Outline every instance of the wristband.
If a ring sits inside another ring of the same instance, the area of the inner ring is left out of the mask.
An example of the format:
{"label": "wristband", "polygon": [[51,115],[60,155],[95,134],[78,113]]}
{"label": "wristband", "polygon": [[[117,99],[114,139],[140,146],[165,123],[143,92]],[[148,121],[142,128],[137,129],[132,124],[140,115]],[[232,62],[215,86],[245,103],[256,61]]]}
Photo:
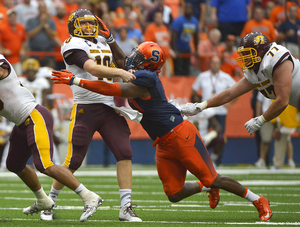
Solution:
{"label": "wristband", "polygon": [[109,44],[113,44],[111,43],[115,42],[115,40],[112,34],[110,34],[110,35],[106,40],[106,42]]}
{"label": "wristband", "polygon": [[73,82],[73,84],[79,86],[81,79],[80,78],[73,76],[72,79],[74,77]]}
{"label": "wristband", "polygon": [[207,101],[206,100],[200,103],[197,103],[196,105],[196,109],[197,107],[201,109],[201,111],[207,108]]}
{"label": "wristband", "polygon": [[263,124],[266,123],[266,120],[263,115],[261,115],[258,117],[259,121]]}

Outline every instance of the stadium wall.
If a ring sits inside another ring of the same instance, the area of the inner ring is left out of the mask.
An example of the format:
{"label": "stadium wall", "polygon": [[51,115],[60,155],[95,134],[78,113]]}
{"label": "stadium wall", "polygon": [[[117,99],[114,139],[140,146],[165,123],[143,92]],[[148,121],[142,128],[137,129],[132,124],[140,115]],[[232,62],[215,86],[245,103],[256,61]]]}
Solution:
{"label": "stadium wall", "polygon": [[[222,160],[222,163],[226,165],[229,164],[252,164],[257,161],[258,157],[256,143],[254,138],[228,138],[228,141],[224,149]],[[134,154],[132,161],[133,164],[155,164],[155,149],[152,145],[152,140],[147,139],[143,140],[131,140],[131,144]],[[105,143],[101,140],[93,140],[90,145],[87,155],[86,165],[100,165],[104,164],[104,157]],[[300,165],[300,153],[298,148],[300,147],[300,142],[298,138],[292,138],[292,142],[294,146],[294,160],[296,164]],[[111,152],[108,152],[109,158],[109,164],[115,164],[116,162]],[[274,146],[272,141],[269,158],[271,164],[272,162]]]}

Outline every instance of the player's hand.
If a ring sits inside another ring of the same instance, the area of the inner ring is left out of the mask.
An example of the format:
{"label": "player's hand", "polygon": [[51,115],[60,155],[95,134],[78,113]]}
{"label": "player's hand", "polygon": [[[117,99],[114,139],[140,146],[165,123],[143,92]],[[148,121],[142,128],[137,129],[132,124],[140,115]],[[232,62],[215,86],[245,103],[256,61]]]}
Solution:
{"label": "player's hand", "polygon": [[99,32],[102,36],[106,38],[107,43],[109,43],[109,44],[115,41],[114,40],[114,39],[111,33],[102,20],[103,19],[100,19],[97,15],[96,17],[99,22],[100,27]]}
{"label": "player's hand", "polygon": [[123,82],[130,82],[136,79],[135,75],[134,74],[124,70],[123,69],[121,73],[120,74],[121,79],[122,77]]}
{"label": "player's hand", "polygon": [[207,105],[207,101],[203,101],[205,102],[197,103],[188,103],[182,106],[181,107],[181,113],[184,115],[188,116],[192,116],[197,114],[201,112],[205,109],[206,109]]}
{"label": "player's hand", "polygon": [[262,114],[261,116],[253,118],[247,122],[245,123],[245,127],[249,133],[250,136],[256,131],[260,129],[265,122],[266,124],[266,121]]}
{"label": "player's hand", "polygon": [[70,71],[63,69],[65,70],[59,71],[52,71],[52,76],[54,76],[50,79],[52,80],[54,84],[63,84],[72,85],[73,83],[73,81],[75,77]]}

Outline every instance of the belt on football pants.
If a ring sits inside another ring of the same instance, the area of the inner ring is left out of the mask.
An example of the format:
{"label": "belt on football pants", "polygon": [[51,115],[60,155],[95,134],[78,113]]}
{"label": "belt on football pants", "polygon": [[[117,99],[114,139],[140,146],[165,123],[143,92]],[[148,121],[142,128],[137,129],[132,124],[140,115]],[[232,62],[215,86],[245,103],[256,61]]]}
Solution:
{"label": "belt on football pants", "polygon": [[176,126],[167,133],[161,137],[157,137],[153,143],[152,146],[154,147],[159,143],[166,139],[167,138],[175,132],[178,132],[181,128],[182,127],[184,122],[180,123],[180,124]]}

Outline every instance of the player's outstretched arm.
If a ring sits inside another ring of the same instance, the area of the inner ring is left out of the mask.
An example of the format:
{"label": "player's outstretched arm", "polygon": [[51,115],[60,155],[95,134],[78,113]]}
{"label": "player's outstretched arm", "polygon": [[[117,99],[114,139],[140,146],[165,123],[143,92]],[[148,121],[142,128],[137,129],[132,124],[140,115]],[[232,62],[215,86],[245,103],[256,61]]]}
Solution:
{"label": "player's outstretched arm", "polygon": [[52,71],[52,76],[51,80],[56,84],[76,85],[91,91],[105,95],[110,96],[114,96],[128,98],[144,98],[150,95],[149,91],[144,87],[137,86],[131,83],[109,83],[101,81],[95,81],[85,80],[74,76],[70,71],[66,70],[60,71]]}

